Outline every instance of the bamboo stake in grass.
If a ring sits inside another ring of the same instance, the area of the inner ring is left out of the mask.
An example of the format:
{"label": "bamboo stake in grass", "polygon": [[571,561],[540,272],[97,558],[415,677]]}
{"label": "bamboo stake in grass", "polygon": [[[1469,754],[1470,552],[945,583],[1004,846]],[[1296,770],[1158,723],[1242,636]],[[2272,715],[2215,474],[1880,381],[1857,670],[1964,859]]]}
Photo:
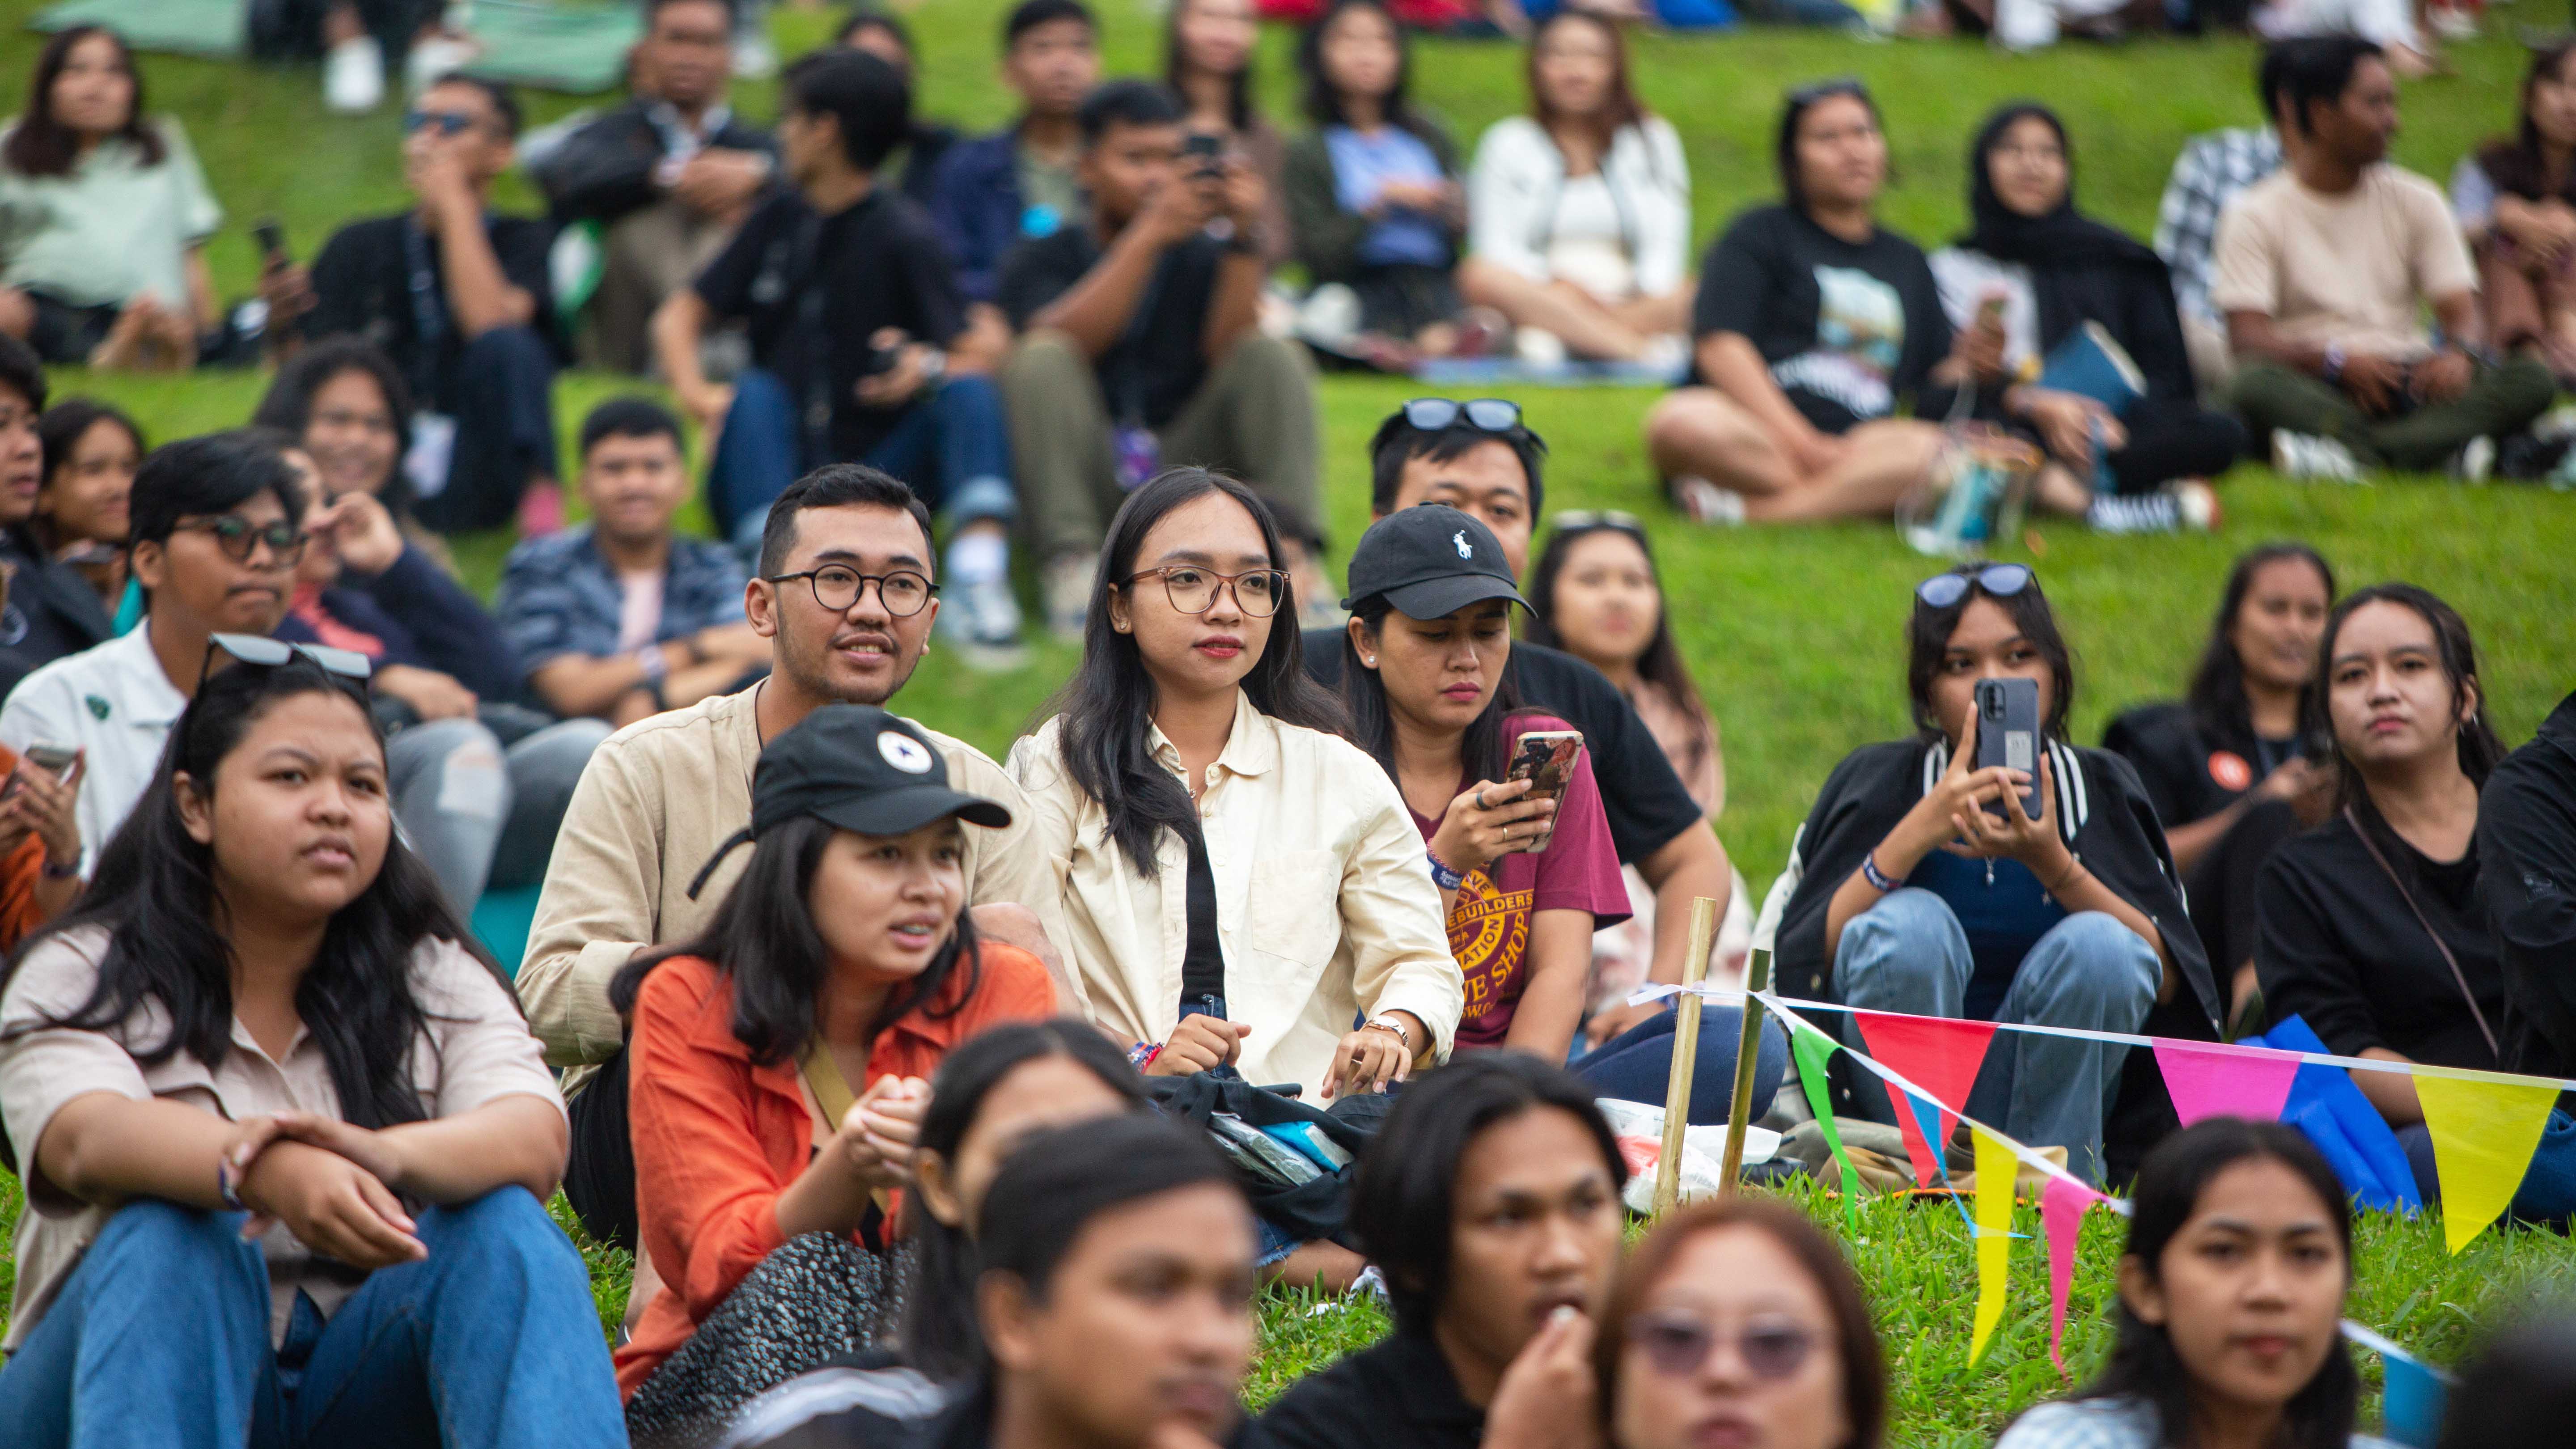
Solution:
{"label": "bamboo stake in grass", "polygon": [[1764,1009],[1750,994],[1768,989],[1772,952],[1758,948],[1751,953],[1747,973],[1735,1075],[1720,1171],[1720,1195],[1732,1195],[1738,1188],[1747,1126],[1753,1116],[1752,1099]]}
{"label": "bamboo stake in grass", "polygon": [[[1654,1202],[1655,1212],[1660,1216],[1679,1206],[1679,1175],[1693,1079],[1703,999],[1694,992],[1685,992],[1676,1000],[1677,1021],[1661,1153]],[[1694,901],[1682,985],[1696,987],[1703,982],[1716,928],[1717,902],[1702,896]]]}

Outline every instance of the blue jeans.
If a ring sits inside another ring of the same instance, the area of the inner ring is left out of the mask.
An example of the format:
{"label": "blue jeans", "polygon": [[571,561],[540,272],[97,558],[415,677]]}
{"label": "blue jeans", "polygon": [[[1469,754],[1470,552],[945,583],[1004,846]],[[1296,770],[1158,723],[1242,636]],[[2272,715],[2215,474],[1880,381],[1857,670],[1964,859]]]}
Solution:
{"label": "blue jeans", "polygon": [[[2119,1088],[2127,1047],[2025,1033],[1998,1033],[1991,1045],[1967,1105],[1968,1111],[2027,1144],[2065,1146],[2071,1171],[2101,1182],[2102,1124]],[[2079,912],[2053,926],[2024,956],[1994,1020],[2134,1033],[2144,1024],[2161,979],[2161,962],[2151,945],[2105,912]],[[1931,891],[1909,887],[1890,894],[1844,926],[1831,980],[1836,998],[1853,1007],[1934,1017],[1959,1018],[1974,965],[1965,933],[1946,902]],[[1883,1123],[1896,1122],[1886,1089],[1875,1076],[1855,1072],[1855,1095],[1863,1115]],[[1843,1040],[1865,1052],[1856,1022],[1846,1017]]]}
{"label": "blue jeans", "polygon": [[[970,375],[945,379],[908,407],[892,432],[860,461],[906,481],[933,511],[961,524],[991,518],[1007,525],[1017,516],[1007,426],[999,389],[990,378]],[[807,456],[787,386],[775,374],[753,367],[736,376],[734,396],[709,473],[707,496],[717,527],[740,546],[754,548],[770,503],[803,473],[837,459]]]}
{"label": "blue jeans", "polygon": [[[1679,1013],[1669,1008],[1645,1020],[1571,1063],[1571,1070],[1605,1097],[1659,1107],[1666,1106]],[[1728,1121],[1742,1021],[1740,1009],[1703,1003],[1687,1120],[1690,1125],[1720,1125]],[[1766,1113],[1786,1073],[1789,1052],[1786,1037],[1777,1023],[1765,1018],[1757,1051],[1751,1117],[1756,1120]]]}
{"label": "blue jeans", "polygon": [[245,1217],[141,1199],[112,1216],[23,1348],[0,1371],[0,1420],[14,1449],[256,1449],[363,1444],[369,1449],[436,1449],[441,1443],[491,1449],[606,1449],[627,1444],[621,1406],[582,1260],[534,1197],[514,1186],[455,1207],[432,1207],[416,1217],[426,1259],[376,1271],[326,1322],[300,1297],[283,1350],[270,1346],[270,1283],[260,1247],[237,1236]]}

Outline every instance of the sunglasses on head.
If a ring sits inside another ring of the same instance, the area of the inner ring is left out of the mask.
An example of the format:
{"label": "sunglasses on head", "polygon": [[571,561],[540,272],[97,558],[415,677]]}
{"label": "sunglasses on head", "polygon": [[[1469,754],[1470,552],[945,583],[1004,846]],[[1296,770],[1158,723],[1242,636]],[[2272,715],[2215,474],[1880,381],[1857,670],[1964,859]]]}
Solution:
{"label": "sunglasses on head", "polygon": [[228,633],[212,634],[198,683],[201,689],[210,675],[218,652],[242,664],[271,668],[285,666],[300,658],[341,679],[351,682],[364,692],[372,675],[372,660],[354,651],[326,646],[295,643],[263,636]]}
{"label": "sunglasses on head", "polygon": [[[1656,1371],[1667,1376],[1682,1377],[1702,1371],[1725,1336],[1709,1321],[1689,1313],[1641,1313],[1628,1322],[1628,1334]],[[1735,1351],[1752,1377],[1772,1383],[1792,1378],[1804,1367],[1817,1344],[1817,1335],[1803,1325],[1781,1319],[1746,1323],[1731,1336]]]}
{"label": "sunglasses on head", "polygon": [[441,136],[454,137],[474,127],[478,118],[461,112],[410,110],[403,115],[403,127],[405,134],[412,134],[433,127]]}
{"label": "sunglasses on head", "polygon": [[1456,425],[1463,416],[1469,426],[1490,433],[1510,433],[1522,424],[1522,411],[1517,403],[1502,399],[1486,398],[1475,399],[1462,403],[1448,398],[1417,398],[1403,404],[1403,415],[1410,426],[1425,432],[1439,432]]}
{"label": "sunglasses on head", "polygon": [[1925,606],[1936,609],[1946,609],[1959,603],[1965,598],[1972,583],[1990,597],[2008,597],[2019,593],[2034,581],[2033,571],[2024,564],[1989,564],[1972,574],[1948,572],[1923,580],[1915,590],[1916,597]]}

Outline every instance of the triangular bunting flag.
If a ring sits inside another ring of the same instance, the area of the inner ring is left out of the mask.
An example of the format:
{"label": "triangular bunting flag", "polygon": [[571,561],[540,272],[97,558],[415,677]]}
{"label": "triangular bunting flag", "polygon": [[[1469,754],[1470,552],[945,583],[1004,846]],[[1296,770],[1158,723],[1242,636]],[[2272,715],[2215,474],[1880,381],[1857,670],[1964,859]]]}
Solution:
{"label": "triangular bunting flag", "polygon": [[2064,1177],[2050,1176],[2042,1195],[2042,1225],[2048,1254],[2051,1307],[2050,1352],[2052,1362],[2065,1373],[2062,1344],[2072,1274],[2083,1215],[2094,1203],[2108,1200],[2103,1195]]}
{"label": "triangular bunting flag", "polygon": [[2555,1085],[2475,1079],[2419,1070],[2412,1078],[2432,1141],[2441,1189],[2443,1219],[2449,1252],[2457,1253],[2507,1209],[2525,1174],[2559,1093]]}
{"label": "triangular bunting flag", "polygon": [[1830,1083],[1827,1068],[1831,1055],[1842,1048],[1819,1030],[1803,1022],[1793,1022],[1791,1044],[1803,1091],[1832,1155],[1839,1167],[1848,1229],[1857,1237],[1857,1210],[1861,1182],[1844,1149],[1830,1101]]}
{"label": "triangular bunting flag", "polygon": [[2445,1384],[2431,1367],[2406,1355],[2382,1352],[2384,1374],[2383,1427],[2387,1438],[2410,1449],[2434,1449],[2439,1439],[2447,1395]]}
{"label": "triangular bunting flag", "polygon": [[1993,1022],[1906,1016],[1855,1010],[1852,1015],[1872,1056],[1919,1086],[1938,1101],[1937,1125],[1928,1130],[1915,1113],[1898,1113],[1898,1125],[1919,1186],[1931,1185],[1937,1156],[1955,1124],[1957,1110],[1964,1108],[1996,1028]]}
{"label": "triangular bunting flag", "polygon": [[2178,1118],[2187,1127],[2209,1116],[2230,1115],[2261,1121],[2278,1121],[2301,1064],[2296,1057],[2245,1048],[2157,1038],[2153,1050]]}
{"label": "triangular bunting flag", "polygon": [[1975,1238],[1978,1278],[1978,1300],[1975,1308],[1971,1355],[1971,1365],[1979,1361],[2003,1315],[2011,1236],[2011,1218],[2018,1161],[2009,1144],[1994,1133],[1972,1125],[1976,1169]]}

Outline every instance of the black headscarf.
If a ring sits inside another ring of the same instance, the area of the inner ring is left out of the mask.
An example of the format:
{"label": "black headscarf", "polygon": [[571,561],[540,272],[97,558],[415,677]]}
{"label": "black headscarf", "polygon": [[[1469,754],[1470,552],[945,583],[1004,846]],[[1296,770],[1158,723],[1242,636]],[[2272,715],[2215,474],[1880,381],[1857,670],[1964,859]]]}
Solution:
{"label": "black headscarf", "polygon": [[[2050,109],[2034,102],[2009,103],[1990,117],[1972,141],[1968,162],[1972,227],[1958,243],[1999,260],[2037,266],[2093,265],[2128,263],[2164,268],[2151,248],[2115,228],[2081,215],[2074,206],[2072,157],[2063,124]],[[2013,124],[2032,116],[2050,126],[2068,155],[2068,188],[2056,208],[2043,217],[2027,217],[2005,206],[1994,189],[1987,157]]]}

